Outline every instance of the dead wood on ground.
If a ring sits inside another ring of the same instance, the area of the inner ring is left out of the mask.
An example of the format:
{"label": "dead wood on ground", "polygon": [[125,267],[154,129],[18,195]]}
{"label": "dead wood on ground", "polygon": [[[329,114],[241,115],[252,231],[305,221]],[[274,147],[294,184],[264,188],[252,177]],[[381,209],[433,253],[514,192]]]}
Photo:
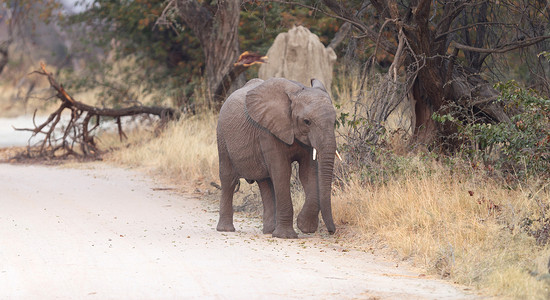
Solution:
{"label": "dead wood on ground", "polygon": [[[120,139],[126,139],[126,135],[122,129],[121,117],[133,116],[142,114],[158,116],[163,121],[179,117],[179,112],[173,108],[156,106],[134,106],[117,109],[111,108],[102,108],[88,105],[75,100],[55,79],[52,74],[47,71],[45,65],[41,63],[41,69],[32,73],[47,77],[51,87],[57,92],[55,97],[61,101],[59,107],[41,124],[36,124],[36,110],[33,116],[34,128],[15,128],[15,130],[32,132],[26,152],[20,154],[19,157],[34,158],[39,157],[48,158],[74,156],[79,157],[98,158],[101,152],[98,148],[94,136],[94,131],[100,126],[100,122],[106,119],[114,119],[117,125],[117,129]],[[62,115],[66,110],[70,112],[70,118],[62,121]],[[38,135],[43,135],[42,139],[31,145],[31,140]]]}

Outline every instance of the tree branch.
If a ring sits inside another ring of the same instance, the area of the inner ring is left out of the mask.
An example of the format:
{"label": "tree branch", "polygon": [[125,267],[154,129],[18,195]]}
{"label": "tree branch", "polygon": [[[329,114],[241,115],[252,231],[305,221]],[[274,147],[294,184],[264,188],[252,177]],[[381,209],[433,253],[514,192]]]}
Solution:
{"label": "tree branch", "polygon": [[[38,134],[43,134],[44,138],[38,143],[39,147],[37,151],[37,156],[46,156],[51,157],[56,156],[60,149],[64,151],[63,156],[69,155],[84,156],[96,156],[100,153],[95,144],[93,137],[90,133],[99,126],[99,117],[113,117],[116,121],[120,138],[127,137],[122,130],[121,117],[142,114],[151,114],[159,116],[163,120],[175,118],[179,117],[179,112],[171,108],[161,107],[136,106],[118,109],[100,108],[92,106],[76,101],[55,79],[51,73],[47,72],[45,65],[41,63],[41,70],[32,72],[47,77],[51,87],[57,92],[56,96],[61,102],[60,106],[41,124],[37,125],[35,119],[36,112],[33,116],[34,128],[15,128],[15,130],[30,131],[33,133],[32,138]],[[60,123],[62,114],[68,108],[71,112],[71,116],[69,122],[65,125],[60,138],[55,137],[57,126]],[[29,138],[29,145],[27,149],[26,157],[32,157],[32,150]],[[96,117],[96,124],[91,129],[87,126],[93,117]],[[80,145],[82,153],[80,154],[74,150],[74,145]],[[85,113],[86,113],[82,122],[81,118]]]}
{"label": "tree branch", "polygon": [[[204,5],[202,6],[195,0],[171,0],[175,2],[175,6],[186,25],[189,26],[194,33],[200,40],[204,40],[207,36],[208,28],[211,26],[213,17],[212,14]],[[204,1],[206,6],[206,3],[211,1]],[[170,2],[168,5],[172,4]]]}
{"label": "tree branch", "polygon": [[456,48],[464,51],[468,51],[480,53],[505,53],[516,49],[528,47],[534,44],[538,43],[547,39],[550,39],[550,35],[545,35],[547,36],[542,36],[530,38],[506,44],[497,48],[491,48],[493,49],[474,47],[465,45],[455,41],[452,42],[452,46]]}
{"label": "tree branch", "polygon": [[437,35],[435,38],[436,42],[437,41],[443,38],[452,33],[462,30],[480,26],[485,25],[500,25],[504,27],[517,27],[517,24],[512,24],[501,22],[478,22],[480,23],[475,23],[464,26],[458,27],[445,32]]}
{"label": "tree branch", "polygon": [[351,23],[347,22],[345,22],[338,30],[335,36],[331,41],[327,47],[329,47],[333,49],[335,49],[340,45],[351,30]]}
{"label": "tree branch", "polygon": [[[333,13],[328,12],[315,7],[294,1],[280,0],[266,0],[272,2],[298,6],[314,10],[324,14],[330,17],[347,22],[351,24],[361,32],[363,33],[363,37],[367,37],[369,39],[374,42],[377,40],[378,34],[374,30],[370,29],[367,25],[362,22],[350,11],[340,4],[342,3],[332,0],[324,0],[322,1]],[[385,38],[380,41],[380,45],[383,50],[393,55],[397,49],[396,45],[393,44]]]}

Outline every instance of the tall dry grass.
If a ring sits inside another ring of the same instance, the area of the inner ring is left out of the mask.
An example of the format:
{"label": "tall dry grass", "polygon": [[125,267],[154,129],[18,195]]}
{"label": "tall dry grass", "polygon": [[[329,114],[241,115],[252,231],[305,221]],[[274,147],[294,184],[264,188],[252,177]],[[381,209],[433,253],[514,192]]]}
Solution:
{"label": "tall dry grass", "polygon": [[[548,268],[549,247],[536,242],[532,229],[545,227],[534,223],[543,221],[550,205],[550,194],[547,183],[540,182],[524,183],[508,186],[456,158],[451,164],[418,154],[406,156],[381,158],[386,160],[377,174],[365,174],[366,170],[343,165],[338,168],[348,168],[344,181],[334,187],[333,201],[334,217],[340,229],[346,228],[363,238],[348,241],[362,247],[382,246],[393,251],[401,259],[405,259],[433,274],[483,290],[492,295],[525,299],[547,299],[550,282]],[[184,119],[167,127],[160,135],[141,130],[130,136],[129,146],[113,153],[111,159],[129,165],[147,167],[173,179],[205,182],[218,180],[218,170],[215,131],[217,116],[211,112]],[[340,79],[340,90],[332,91],[336,102],[345,105],[354,94],[356,82]],[[259,194],[255,187],[244,184],[235,204],[252,194],[258,203]],[[296,213],[303,202],[303,192],[295,183],[292,190]],[[102,139],[106,145],[111,144],[106,137]],[[534,224],[526,225],[530,221]]]}
{"label": "tall dry grass", "polygon": [[[465,285],[474,286],[492,295],[524,299],[548,299],[550,286],[549,262],[550,248],[547,244],[550,240],[537,242],[538,237],[550,234],[550,195],[550,183],[537,181],[517,183],[511,186],[502,180],[490,177],[480,167],[474,168],[468,163],[456,158],[438,161],[429,155],[413,154],[398,156],[389,151],[379,151],[374,166],[342,165],[344,183],[334,190],[333,204],[335,221],[341,226],[349,227],[364,245],[372,246],[381,245],[390,249],[401,259],[408,260],[426,271]],[[333,95],[340,108],[339,112],[352,113],[359,83],[356,76],[339,74]],[[404,153],[400,140],[392,141],[392,135],[386,137],[387,146],[395,152]],[[340,128],[341,136],[346,134],[345,128]],[[394,118],[404,116],[397,113]],[[346,139],[340,138],[341,145]]]}
{"label": "tall dry grass", "polygon": [[[110,160],[132,166],[144,167],[164,175],[175,180],[200,181],[211,181],[218,177],[218,160],[215,130],[218,116],[210,112],[196,116],[184,118],[177,122],[171,123],[157,136],[154,131],[138,130],[130,134],[130,147],[112,153]],[[116,145],[118,142],[107,139],[117,139],[113,134],[103,137],[104,145]]]}
{"label": "tall dry grass", "polygon": [[550,192],[540,188],[540,182],[511,189],[473,170],[457,170],[434,161],[426,162],[413,157],[410,168],[403,169],[402,173],[387,181],[369,184],[354,178],[335,191],[333,204],[335,218],[339,224],[348,224],[366,240],[373,239],[395,250],[401,259],[408,259],[426,270],[459,283],[489,290],[493,294],[525,299],[545,299],[549,296],[548,265],[549,246],[537,245],[535,237],[529,234],[525,227],[526,220],[534,220],[540,217],[550,202]]}

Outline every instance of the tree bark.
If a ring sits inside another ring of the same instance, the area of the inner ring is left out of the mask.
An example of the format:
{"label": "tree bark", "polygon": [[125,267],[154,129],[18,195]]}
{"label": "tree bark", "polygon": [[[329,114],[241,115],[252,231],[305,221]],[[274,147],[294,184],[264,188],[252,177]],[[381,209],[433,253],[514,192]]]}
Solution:
{"label": "tree bark", "polygon": [[237,60],[239,56],[239,50],[238,29],[240,14],[240,0],[219,0],[214,4],[210,1],[203,1],[201,6],[197,0],[177,0],[176,4],[180,15],[186,24],[192,30],[199,40],[205,57],[205,73],[207,82],[207,86],[212,100],[219,103],[225,99],[216,96],[216,91],[221,89],[225,90],[229,88],[219,86],[228,83],[221,80],[231,71],[233,65]]}
{"label": "tree bark", "polygon": [[9,52],[8,46],[9,48],[9,43],[7,42],[3,42],[7,44],[8,45],[1,45],[0,48],[0,74],[2,73],[9,60]]}

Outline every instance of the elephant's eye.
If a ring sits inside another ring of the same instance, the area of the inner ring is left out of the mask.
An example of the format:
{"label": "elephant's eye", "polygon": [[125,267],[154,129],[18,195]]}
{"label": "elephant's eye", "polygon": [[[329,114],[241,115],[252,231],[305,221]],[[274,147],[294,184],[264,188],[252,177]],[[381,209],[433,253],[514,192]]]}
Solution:
{"label": "elephant's eye", "polygon": [[311,123],[312,122],[308,119],[304,119],[304,123],[309,126]]}

